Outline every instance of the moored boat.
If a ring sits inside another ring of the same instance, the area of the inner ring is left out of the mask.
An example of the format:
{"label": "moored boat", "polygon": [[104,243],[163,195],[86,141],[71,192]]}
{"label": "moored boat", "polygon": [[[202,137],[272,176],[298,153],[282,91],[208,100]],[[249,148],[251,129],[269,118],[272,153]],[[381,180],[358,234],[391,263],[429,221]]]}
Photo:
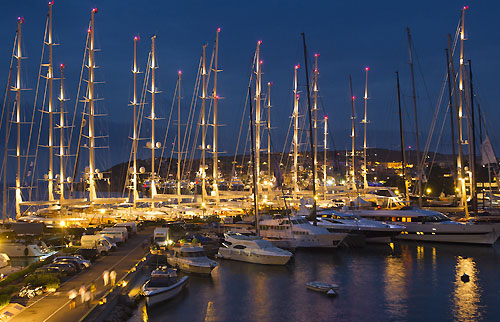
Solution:
{"label": "moored boat", "polygon": [[222,258],[259,264],[276,265],[285,265],[293,255],[291,252],[275,247],[272,243],[257,236],[248,236],[230,233],[225,233],[225,240],[222,245],[225,247],[220,247],[218,253],[218,257]]}
{"label": "moored boat", "polygon": [[167,262],[171,265],[183,271],[193,273],[204,274],[209,275],[214,268],[218,266],[217,262],[208,258],[205,253],[203,248],[199,246],[193,246],[185,244],[181,246],[177,246],[173,248],[173,253],[167,257]]}
{"label": "moored boat", "polygon": [[161,267],[153,271],[149,280],[141,287],[142,294],[145,296],[147,305],[150,306],[166,301],[176,296],[187,286],[189,277],[185,276],[179,279],[177,275],[176,270],[171,268]]}

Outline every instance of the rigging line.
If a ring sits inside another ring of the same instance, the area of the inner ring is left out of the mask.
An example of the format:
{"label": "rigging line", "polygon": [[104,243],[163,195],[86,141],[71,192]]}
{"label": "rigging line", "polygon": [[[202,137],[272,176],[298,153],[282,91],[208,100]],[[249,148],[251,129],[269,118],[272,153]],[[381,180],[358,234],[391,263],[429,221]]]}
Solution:
{"label": "rigging line", "polygon": [[[170,172],[171,165],[174,151],[175,147],[174,149],[176,143],[177,137],[175,137],[173,142],[172,144],[172,148],[171,153],[169,159],[169,163],[167,168],[167,172],[166,179],[168,182],[168,179]],[[164,186],[163,192],[165,193],[166,185]]]}
{"label": "rigging line", "polygon": [[[2,114],[0,120],[0,131],[1,131],[3,123],[4,116],[6,107],[8,94],[10,91],[10,83],[7,83],[6,89],[4,94],[4,98],[2,110]],[[13,63],[15,52],[16,47],[15,44],[17,40],[17,32],[14,39],[14,43],[13,50],[11,55],[11,59],[9,69],[9,74],[11,74],[12,70]],[[8,116],[6,114],[6,120],[8,120]]]}
{"label": "rigging line", "polygon": [[[71,126],[70,134],[68,142],[68,148],[67,146],[68,151],[71,151],[72,142],[73,134],[73,129],[75,128],[75,124],[77,113],[77,109],[82,82],[84,69],[85,67],[85,61],[87,57],[87,52],[89,37],[89,33],[87,33],[86,43],[84,49],[84,53],[82,62],[80,75],[77,92],[76,97],[75,104]],[[70,158],[66,158],[65,164],[65,168],[67,168],[67,164]],[[86,102],[85,104],[84,102],[84,112],[85,110]],[[80,130],[80,135],[81,133],[81,128]],[[89,22],[89,26],[90,28],[90,24]]]}
{"label": "rigging line", "polygon": [[[235,169],[236,160],[238,152],[241,135],[242,130],[244,121],[246,114],[247,103],[249,96],[249,94],[246,90],[246,94],[244,103],[244,107],[241,119],[240,126],[238,134],[237,144],[233,160],[233,165],[231,173],[234,173]],[[253,78],[253,72],[255,65],[256,56],[256,52],[255,50],[254,55],[254,56],[252,60],[251,70],[249,80],[249,87],[251,83]],[[245,145],[245,150],[246,148],[246,143]]]}
{"label": "rigging line", "polygon": [[[248,144],[248,143],[250,140],[250,132],[251,120],[248,124],[246,137],[245,144],[243,151],[243,154],[241,164],[241,173],[243,173],[243,171],[245,160]],[[247,173],[248,174],[250,167],[251,166],[248,166]]]}
{"label": "rigging line", "polygon": [[[143,85],[140,93],[139,108],[137,111],[138,116],[137,119],[138,124],[134,124],[134,127],[137,127],[137,136],[136,140],[132,144],[131,151],[129,155],[129,161],[128,159],[127,169],[129,169],[132,159],[134,151],[138,150],[138,143],[140,139],[140,135],[143,117],[144,108],[145,104],[145,97],[147,90],[150,68],[147,67],[144,74]],[[122,190],[122,195],[124,195],[127,188],[127,184],[129,183],[129,179],[127,175],[127,181]],[[149,52],[146,66],[150,66],[151,56],[151,52]],[[130,197],[130,190],[129,188],[128,196]]]}
{"label": "rigging line", "polygon": [[[37,144],[36,144],[34,160],[33,168],[31,172],[31,178],[28,196],[29,196],[28,200],[31,200],[34,178],[35,178],[36,169],[38,153],[42,127],[43,121],[43,113],[44,112],[40,113],[40,121],[37,139]],[[44,109],[46,100],[48,82],[46,82],[45,85],[44,94],[42,102],[42,109]],[[23,175],[23,179],[25,179],[25,172]],[[28,156],[26,160],[29,158]]]}
{"label": "rigging line", "polygon": [[164,153],[166,141],[167,141],[168,134],[169,128],[170,125],[173,112],[173,111],[175,104],[176,95],[178,90],[178,84],[177,82],[172,100],[171,108],[166,130],[165,133],[164,139],[161,151],[160,159],[157,170],[158,175],[160,175],[160,171]]}
{"label": "rigging line", "polygon": [[[181,153],[184,153],[184,147],[186,152],[185,153],[186,155],[183,161],[182,169],[182,173],[184,173],[186,162],[188,158],[189,143],[191,138],[191,133],[196,113],[195,109],[197,102],[199,88],[200,78],[201,80],[200,74],[202,62],[202,56],[200,59],[196,78],[191,101],[190,111],[188,115],[188,120],[187,122],[182,145]],[[186,140],[186,135],[187,137],[187,143]]]}
{"label": "rigging line", "polygon": [[[422,168],[428,155],[430,146],[432,140],[435,127],[437,119],[436,119],[438,115],[442,102],[447,80],[448,82],[448,74],[446,71],[445,74],[440,92],[440,94],[435,111],[434,116],[429,132],[423,154],[421,160],[418,160],[420,168]],[[455,36],[453,50],[454,53],[457,44],[459,33],[460,24],[459,22]]]}
{"label": "rigging line", "polygon": [[[37,99],[38,95],[39,83],[40,82],[42,65],[44,54],[45,44],[45,40],[47,36],[48,23],[48,19],[47,17],[46,24],[44,33],[44,37],[43,39],[41,56],[40,60],[39,69],[37,80],[34,103],[33,108],[31,120],[30,129],[28,140],[27,150],[26,151],[26,155],[29,155],[30,150],[32,133],[35,117]],[[26,157],[25,162],[22,179],[23,178],[24,179],[25,178],[28,162],[29,157]],[[30,189],[30,196],[31,194],[31,187]]]}
{"label": "rigging line", "polygon": [[[432,170],[438,151],[442,135],[443,130],[446,123],[448,113],[449,109],[449,105],[448,105],[446,110],[440,131],[436,145],[435,151],[434,152],[433,157],[430,168],[429,169],[428,176],[430,177]],[[428,180],[424,188],[426,189],[428,185]]]}
{"label": "rigging line", "polygon": [[[14,102],[12,109],[11,118],[9,121],[6,117],[6,127],[8,123],[8,127],[6,133],[7,134],[5,139],[7,143],[8,144],[10,138],[11,128],[12,130],[12,125],[14,121],[15,112],[16,104],[15,99]],[[2,168],[0,172],[1,176],[3,176],[3,171],[6,171],[6,168],[5,163],[7,162],[8,152],[8,145],[5,147],[4,155],[4,159]],[[7,84],[8,87],[11,84]],[[8,117],[8,115],[5,116]]]}
{"label": "rigging line", "polygon": [[[195,135],[193,139],[193,146],[192,144],[190,155],[188,164],[187,168],[187,172],[191,173],[193,161],[195,156],[198,139],[199,131],[200,127],[198,126],[196,126]],[[199,124],[201,121],[201,110],[200,112],[197,123]]]}

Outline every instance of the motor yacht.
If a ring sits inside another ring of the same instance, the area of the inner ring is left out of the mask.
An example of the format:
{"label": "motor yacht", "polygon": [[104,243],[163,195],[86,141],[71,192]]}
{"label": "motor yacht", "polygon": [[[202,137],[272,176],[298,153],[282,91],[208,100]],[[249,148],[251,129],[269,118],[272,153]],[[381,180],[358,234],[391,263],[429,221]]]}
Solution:
{"label": "motor yacht", "polygon": [[223,258],[259,264],[274,265],[285,265],[293,255],[291,252],[282,249],[274,246],[272,243],[258,236],[247,236],[239,234],[230,233],[226,233],[224,242],[223,243],[223,247],[220,247],[218,251],[218,257]]}
{"label": "motor yacht", "polygon": [[299,216],[289,216],[283,217],[279,215],[271,219],[263,220],[259,222],[260,234],[264,239],[272,242],[275,246],[289,249],[300,248],[335,248],[339,246],[343,240],[347,237],[348,233],[332,233],[324,228],[310,224],[307,220]]}
{"label": "motor yacht", "polygon": [[171,265],[183,271],[192,273],[205,274],[209,275],[214,268],[218,266],[217,262],[208,258],[205,253],[203,248],[199,246],[194,246],[186,244],[174,247],[171,255],[167,257],[167,262]]}
{"label": "motor yacht", "polygon": [[379,221],[399,224],[405,227],[405,231],[396,237],[399,239],[437,242],[460,243],[487,245],[493,245],[500,235],[500,226],[496,224],[479,224],[468,222],[457,222],[452,220],[445,215],[439,212],[411,207],[405,207],[398,210],[374,210],[364,209],[344,210],[343,213],[353,214],[365,218]]}
{"label": "motor yacht", "polygon": [[393,238],[401,234],[405,229],[402,225],[384,223],[373,220],[363,218],[351,213],[342,212],[334,210],[317,210],[317,226],[320,227],[325,228],[330,232],[343,233],[347,233],[358,236],[359,235],[364,237],[365,242],[370,243],[387,243],[391,242]]}
{"label": "motor yacht", "polygon": [[188,276],[185,276],[179,279],[176,270],[171,268],[162,267],[152,271],[150,279],[142,286],[141,291],[146,299],[146,303],[148,306],[152,306],[168,300],[179,294],[188,284]]}

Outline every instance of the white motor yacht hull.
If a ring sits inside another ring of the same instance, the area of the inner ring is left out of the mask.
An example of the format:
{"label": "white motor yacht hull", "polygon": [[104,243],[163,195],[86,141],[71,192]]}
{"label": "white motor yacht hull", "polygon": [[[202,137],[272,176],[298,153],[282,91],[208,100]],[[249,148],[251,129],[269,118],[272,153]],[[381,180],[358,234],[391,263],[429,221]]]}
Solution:
{"label": "white motor yacht hull", "polygon": [[292,255],[274,255],[258,254],[243,250],[234,249],[230,248],[219,248],[218,256],[221,258],[234,260],[258,264],[271,265],[285,265],[290,259]]}
{"label": "white motor yacht hull", "polygon": [[37,245],[31,244],[27,245],[14,243],[0,243],[0,252],[6,254],[10,257],[40,257],[46,255],[40,249]]}
{"label": "white motor yacht hull", "polygon": [[500,235],[500,230],[497,230],[488,225],[474,224],[453,224],[413,223],[406,223],[406,230],[396,238],[403,240],[410,240],[434,242],[461,243],[485,245],[493,245]]}
{"label": "white motor yacht hull", "polygon": [[142,291],[145,296],[147,305],[152,306],[163,302],[171,299],[179,294],[188,284],[188,278],[189,277],[185,276],[176,283],[168,287],[164,287],[152,288],[147,287],[147,283],[143,286]]}
{"label": "white motor yacht hull", "polygon": [[167,262],[171,265],[183,271],[191,273],[201,274],[206,275],[210,275],[212,271],[216,266],[206,265],[198,265],[190,262],[186,262],[181,260],[176,260],[173,258],[168,257],[170,258],[167,258]]}

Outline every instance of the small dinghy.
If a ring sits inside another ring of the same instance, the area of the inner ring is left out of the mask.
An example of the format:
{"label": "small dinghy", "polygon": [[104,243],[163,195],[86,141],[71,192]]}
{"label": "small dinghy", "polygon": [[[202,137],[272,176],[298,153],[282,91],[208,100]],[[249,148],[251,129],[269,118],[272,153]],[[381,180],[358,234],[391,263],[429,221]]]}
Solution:
{"label": "small dinghy", "polygon": [[324,293],[330,296],[334,296],[337,295],[335,289],[339,289],[337,284],[330,284],[323,282],[317,281],[314,281],[306,283],[306,287],[311,290]]}

